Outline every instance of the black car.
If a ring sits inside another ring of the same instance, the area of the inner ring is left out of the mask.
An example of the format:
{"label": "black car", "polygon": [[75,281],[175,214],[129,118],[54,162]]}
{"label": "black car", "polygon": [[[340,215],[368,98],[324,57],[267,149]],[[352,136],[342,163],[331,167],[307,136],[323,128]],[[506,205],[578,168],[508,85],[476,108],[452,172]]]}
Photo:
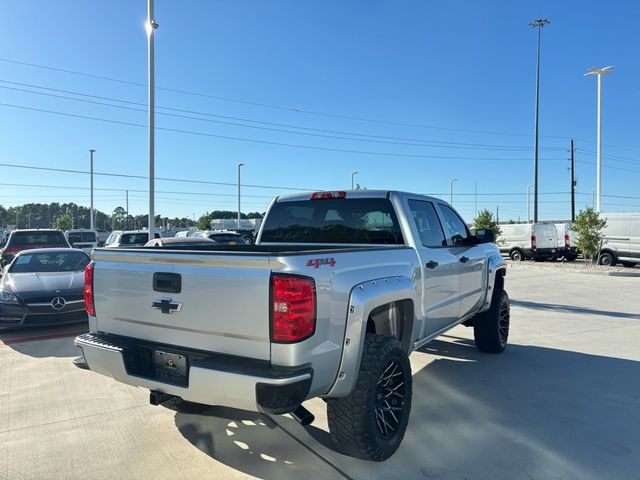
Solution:
{"label": "black car", "polygon": [[0,255],[0,268],[9,264],[17,253],[23,250],[42,248],[72,248],[61,230],[51,229],[25,229],[23,230],[16,230],[12,231]]}
{"label": "black car", "polygon": [[41,326],[86,321],[87,317],[84,301],[84,270],[90,261],[89,256],[80,249],[60,248],[52,249],[23,250],[16,255],[11,264],[5,267],[0,284],[0,328],[23,326]]}

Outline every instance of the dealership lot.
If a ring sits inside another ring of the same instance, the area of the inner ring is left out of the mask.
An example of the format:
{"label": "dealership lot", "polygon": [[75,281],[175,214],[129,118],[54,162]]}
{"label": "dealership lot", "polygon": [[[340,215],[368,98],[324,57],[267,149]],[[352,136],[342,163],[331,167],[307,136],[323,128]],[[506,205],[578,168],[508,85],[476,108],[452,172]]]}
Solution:
{"label": "dealership lot", "polygon": [[503,355],[480,354],[473,346],[471,329],[458,327],[413,355],[414,393],[411,419],[403,445],[392,458],[381,464],[358,461],[332,451],[321,399],[305,404],[317,416],[314,425],[304,428],[287,416],[272,417],[212,407],[202,415],[183,414],[148,405],[148,393],[74,367],[70,362],[77,354],[72,338],[81,326],[0,333],[0,478],[14,479],[81,478],[302,478],[305,474],[318,478],[559,479],[636,478],[640,467],[640,307],[637,297],[640,278],[553,271],[519,265],[508,270],[507,289],[512,299],[511,343]]}

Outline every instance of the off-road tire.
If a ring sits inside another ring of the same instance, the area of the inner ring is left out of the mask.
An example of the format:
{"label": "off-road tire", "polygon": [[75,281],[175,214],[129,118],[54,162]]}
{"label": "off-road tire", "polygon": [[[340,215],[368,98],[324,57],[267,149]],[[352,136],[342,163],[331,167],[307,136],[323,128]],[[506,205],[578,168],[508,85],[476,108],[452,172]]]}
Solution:
{"label": "off-road tire", "polygon": [[[354,390],[348,396],[327,400],[327,411],[330,434],[338,450],[346,455],[366,460],[383,461],[390,457],[398,448],[404,436],[409,418],[411,406],[412,380],[410,364],[406,353],[398,339],[372,334],[366,334],[361,364]],[[388,373],[395,368],[396,374]],[[391,389],[398,394],[388,393]],[[387,425],[394,428],[388,430]],[[386,419],[390,422],[385,425]]]}
{"label": "off-road tire", "polygon": [[506,292],[500,289],[494,291],[490,308],[486,311],[475,316],[474,329],[474,337],[477,348],[482,351],[492,353],[501,353],[506,347],[508,338],[510,319],[510,311],[509,298]]}

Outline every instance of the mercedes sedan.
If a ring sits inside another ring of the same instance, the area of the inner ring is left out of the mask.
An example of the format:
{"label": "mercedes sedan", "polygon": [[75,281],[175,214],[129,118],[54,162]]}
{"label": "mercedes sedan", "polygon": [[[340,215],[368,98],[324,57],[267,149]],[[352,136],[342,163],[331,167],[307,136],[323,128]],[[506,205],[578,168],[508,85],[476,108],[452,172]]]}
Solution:
{"label": "mercedes sedan", "polygon": [[49,249],[27,250],[20,251],[10,264],[4,268],[0,286],[0,328],[27,326],[44,326],[86,321],[87,315],[85,310],[83,289],[84,283],[84,270],[90,261],[89,256],[81,250],[68,248],[47,248]]}

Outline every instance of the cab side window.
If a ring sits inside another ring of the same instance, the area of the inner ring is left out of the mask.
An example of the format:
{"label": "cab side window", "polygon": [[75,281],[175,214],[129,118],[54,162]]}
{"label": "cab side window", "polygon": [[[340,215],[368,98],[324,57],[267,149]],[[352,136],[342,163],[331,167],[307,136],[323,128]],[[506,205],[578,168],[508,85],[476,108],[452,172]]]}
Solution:
{"label": "cab side window", "polygon": [[469,232],[464,222],[452,208],[444,204],[439,204],[439,207],[442,214],[444,227],[448,241],[453,245],[463,244],[465,240],[469,237]]}
{"label": "cab side window", "polygon": [[447,245],[443,231],[435,210],[433,203],[425,201],[409,200],[408,202],[416,228],[417,228],[422,245],[426,247],[441,247]]}

